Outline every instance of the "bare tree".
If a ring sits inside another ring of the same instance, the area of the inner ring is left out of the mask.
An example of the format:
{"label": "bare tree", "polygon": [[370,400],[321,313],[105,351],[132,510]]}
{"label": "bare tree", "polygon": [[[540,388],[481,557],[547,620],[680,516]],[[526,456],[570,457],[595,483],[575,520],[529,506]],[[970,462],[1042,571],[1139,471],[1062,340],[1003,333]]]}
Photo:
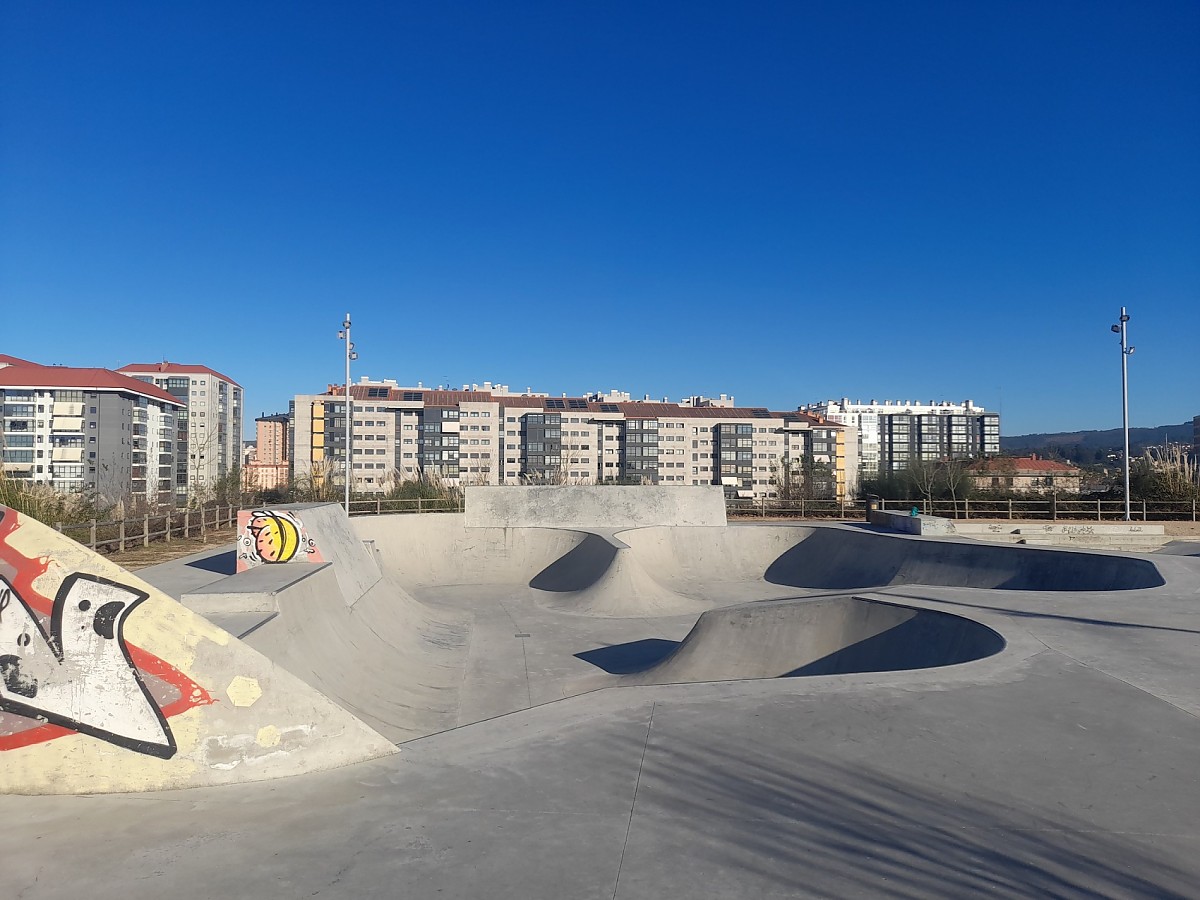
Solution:
{"label": "bare tree", "polygon": [[968,468],[970,460],[964,457],[948,457],[940,462],[939,467],[942,482],[949,493],[954,506],[954,517],[958,518],[958,509],[957,502],[960,496],[965,498],[969,496],[973,482]]}
{"label": "bare tree", "polygon": [[903,476],[922,497],[926,501],[928,508],[932,509],[933,495],[941,476],[939,464],[933,460],[913,459],[903,471]]}

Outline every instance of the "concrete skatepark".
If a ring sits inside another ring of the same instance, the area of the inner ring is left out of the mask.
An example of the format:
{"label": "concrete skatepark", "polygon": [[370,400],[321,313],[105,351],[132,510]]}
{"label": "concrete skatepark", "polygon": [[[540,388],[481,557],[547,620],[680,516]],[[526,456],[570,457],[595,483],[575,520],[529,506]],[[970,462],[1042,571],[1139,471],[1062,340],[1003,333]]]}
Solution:
{"label": "concrete skatepark", "polygon": [[[1098,552],[891,533],[859,525],[726,524],[708,495],[682,510],[648,501],[602,506],[555,494],[554,527],[530,525],[529,494],[514,512],[493,496],[464,513],[345,518],[333,507],[286,507],[313,540],[306,557],[237,569],[237,556],[275,551],[264,529],[229,547],[129,575],[113,568],[95,574],[149,595],[125,617],[130,643],[145,644],[216,699],[167,718],[178,752],[167,761],[111,744],[102,728],[7,750],[0,742],[7,892],[13,896],[651,897],[962,896],[1195,897],[1200,879],[1200,784],[1194,775],[1200,738],[1200,562],[1195,545],[1169,545],[1157,554]],[[26,558],[39,539],[63,569],[90,572],[103,562],[24,521]],[[254,678],[262,695],[247,706],[228,698],[233,677]]]}

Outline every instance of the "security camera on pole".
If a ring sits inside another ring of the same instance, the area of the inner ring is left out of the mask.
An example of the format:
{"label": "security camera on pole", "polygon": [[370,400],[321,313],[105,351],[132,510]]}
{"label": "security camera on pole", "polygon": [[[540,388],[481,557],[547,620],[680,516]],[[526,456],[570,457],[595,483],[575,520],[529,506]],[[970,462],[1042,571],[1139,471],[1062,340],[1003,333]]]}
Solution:
{"label": "security camera on pole", "polygon": [[351,494],[352,462],[352,409],[351,386],[351,361],[359,358],[354,350],[354,343],[350,340],[351,330],[351,318],[348,312],[343,323],[343,329],[338,334],[339,338],[345,341],[345,475],[345,507],[348,516]]}
{"label": "security camera on pole", "polygon": [[1127,324],[1130,318],[1126,312],[1126,308],[1122,306],[1118,323],[1111,326],[1111,331],[1120,335],[1122,371],[1123,418],[1124,460],[1124,496],[1125,512],[1124,517],[1126,521],[1131,521],[1130,490],[1130,452],[1129,429],[1128,380],[1128,356],[1134,354],[1135,348],[1128,345],[1127,330]]}

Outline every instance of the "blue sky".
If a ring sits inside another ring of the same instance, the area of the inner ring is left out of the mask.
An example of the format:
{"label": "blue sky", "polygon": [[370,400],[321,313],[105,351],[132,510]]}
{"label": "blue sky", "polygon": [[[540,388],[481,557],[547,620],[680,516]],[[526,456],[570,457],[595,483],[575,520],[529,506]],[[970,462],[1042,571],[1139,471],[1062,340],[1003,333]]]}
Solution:
{"label": "blue sky", "polygon": [[251,417],[342,379],[341,316],[353,312],[359,374],[414,384],[492,382],[572,394],[610,387],[675,399],[691,393],[735,393],[739,403],[785,409],[823,398],[970,399],[1002,412],[1004,434],[1120,425],[1120,356],[1111,325],[1121,305],[1130,307],[1132,424],[1149,427],[1200,415],[1200,8],[1187,2],[641,3],[87,4],[16,1],[0,9],[0,351],[44,362],[111,366],[164,359],[210,365],[243,383]]}

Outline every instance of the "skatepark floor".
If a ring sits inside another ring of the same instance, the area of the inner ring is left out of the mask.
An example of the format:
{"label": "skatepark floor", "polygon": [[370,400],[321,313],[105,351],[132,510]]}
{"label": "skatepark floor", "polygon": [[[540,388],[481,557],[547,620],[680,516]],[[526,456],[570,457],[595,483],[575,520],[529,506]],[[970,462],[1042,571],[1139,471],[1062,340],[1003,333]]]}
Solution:
{"label": "skatepark floor", "polygon": [[[0,797],[9,897],[203,897],[772,898],[795,897],[1195,897],[1200,879],[1200,781],[1195,775],[1200,735],[1200,558],[1155,555],[1164,585],[1119,591],[1011,590],[905,583],[852,591],[856,596],[969,617],[1006,638],[1003,651],[965,664],[896,672],[617,687],[621,671],[669,651],[687,636],[698,616],[600,617],[563,612],[527,585],[440,585],[413,589],[422,604],[472,619],[455,728],[404,742],[396,756],[316,774],[259,783],[141,795]],[[222,548],[143,575],[171,594],[220,578]],[[754,580],[726,582],[708,591],[733,603],[831,594],[832,590]]]}

